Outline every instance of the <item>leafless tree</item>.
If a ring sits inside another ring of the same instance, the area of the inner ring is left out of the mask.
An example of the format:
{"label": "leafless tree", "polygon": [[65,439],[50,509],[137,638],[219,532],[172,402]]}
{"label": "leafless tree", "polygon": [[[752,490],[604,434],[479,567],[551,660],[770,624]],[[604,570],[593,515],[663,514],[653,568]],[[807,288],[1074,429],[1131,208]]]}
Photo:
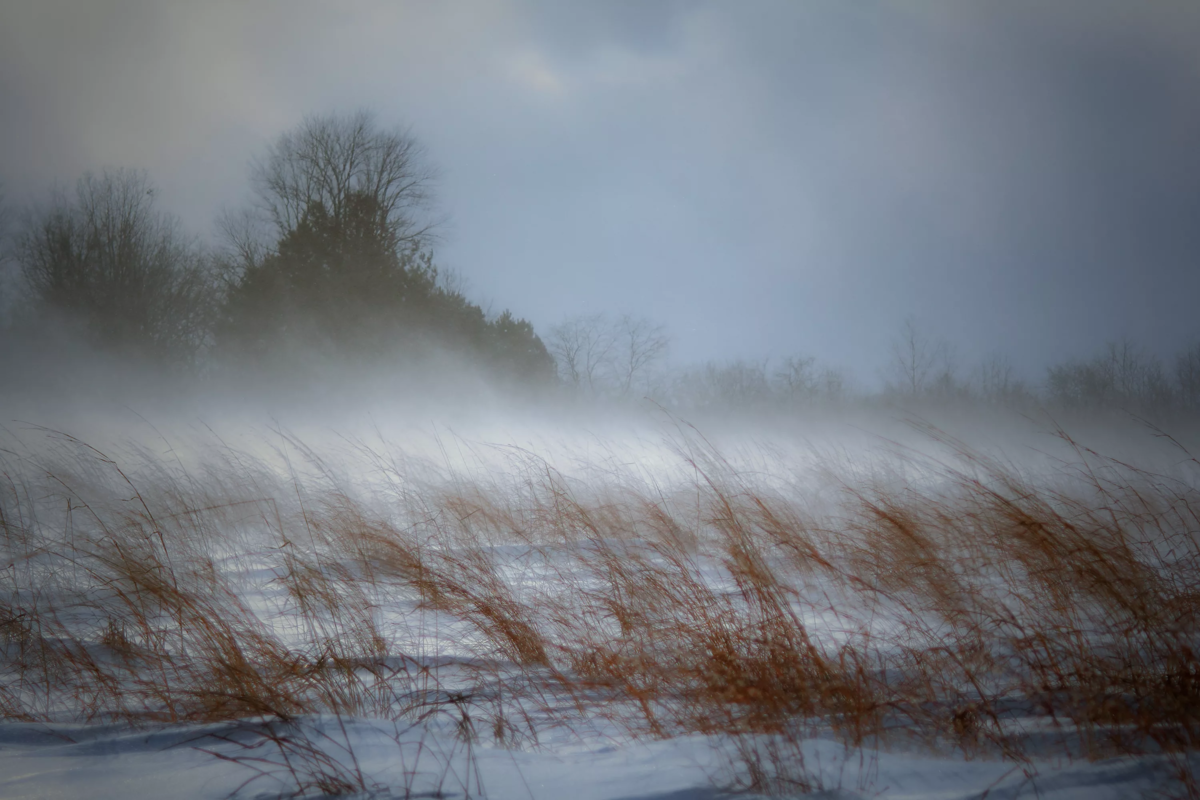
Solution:
{"label": "leafless tree", "polygon": [[1176,359],[1176,382],[1180,401],[1183,406],[1190,409],[1200,409],[1200,343],[1196,343],[1179,354]]}
{"label": "leafless tree", "polygon": [[[3,238],[7,232],[9,217],[9,210],[6,201],[6,196],[4,183],[0,180],[0,238]],[[4,257],[6,250],[0,247],[0,257]]]}
{"label": "leafless tree", "polygon": [[1108,343],[1103,353],[1087,361],[1072,361],[1050,367],[1047,376],[1047,386],[1050,395],[1056,402],[1070,406],[1106,406],[1147,410],[1164,408],[1172,403],[1172,388],[1160,360],[1151,353],[1138,346],[1130,338]]}
{"label": "leafless tree", "polygon": [[349,115],[319,115],[306,117],[298,127],[282,135],[253,167],[252,181],[261,208],[281,236],[296,229],[314,204],[321,205],[332,220],[341,220],[350,213],[356,197],[368,196],[379,210],[379,228],[401,247],[415,250],[428,243],[437,223],[429,215],[433,201],[433,184],[437,174],[426,160],[423,148],[407,131],[380,128],[371,112],[363,110]]}
{"label": "leafless tree", "polygon": [[819,387],[819,395],[828,401],[840,401],[845,399],[851,390],[851,386],[846,374],[839,369],[832,367],[824,367],[821,372]]}
{"label": "leafless tree", "polygon": [[948,345],[943,341],[931,341],[917,325],[913,318],[909,317],[903,323],[891,346],[891,357],[887,372],[890,385],[897,391],[913,397],[927,394],[932,391],[951,389],[953,382],[953,359]]}
{"label": "leafless tree", "polygon": [[1171,387],[1161,360],[1152,353],[1135,344],[1131,339],[1125,338],[1118,342],[1108,343],[1107,352],[1117,392],[1124,398],[1156,407],[1165,407],[1171,403]]}
{"label": "leafless tree", "polygon": [[1010,406],[1016,406],[1033,403],[1035,396],[1024,381],[1020,380],[1010,359],[1003,354],[993,354],[984,358],[974,370],[973,388],[982,402]]}
{"label": "leafless tree", "polygon": [[806,403],[820,400],[826,402],[843,400],[847,392],[847,377],[839,370],[829,366],[819,366],[816,359],[812,357],[791,356],[784,359],[774,373],[774,387],[784,400],[793,403],[799,402]]}
{"label": "leafless tree", "polygon": [[269,253],[268,236],[265,230],[262,218],[248,207],[236,210],[225,209],[217,219],[216,224],[220,237],[225,243],[225,252],[220,255],[220,266],[224,280],[233,281],[247,269],[260,265]]}
{"label": "leafless tree", "polygon": [[775,382],[783,396],[792,400],[805,400],[810,399],[818,393],[820,382],[816,368],[816,358],[791,356],[784,359],[781,365],[775,371]]}
{"label": "leafless tree", "polygon": [[1006,356],[994,354],[985,358],[979,365],[977,369],[980,394],[985,398],[995,398],[1002,397],[1007,394],[1015,381],[1012,363]]}
{"label": "leafless tree", "polygon": [[184,235],[177,218],[155,209],[154,189],[144,172],[119,170],[84,176],[79,182],[73,199],[59,192],[47,206],[29,211],[16,235],[15,255],[25,283],[36,306],[77,319],[98,343],[136,351],[156,358],[176,360],[190,358],[201,345],[213,307],[210,280],[203,255],[195,241]]}
{"label": "leafless tree", "polygon": [[640,381],[646,389],[651,371],[668,352],[669,340],[663,327],[643,317],[636,317],[626,314],[619,318],[615,327],[616,343],[614,364],[619,391],[622,396],[629,396]]}
{"label": "leafless tree", "polygon": [[600,390],[610,371],[615,342],[614,333],[609,322],[603,314],[573,317],[551,329],[548,339],[548,349],[557,362],[561,378],[571,385],[592,392]]}
{"label": "leafless tree", "polygon": [[0,329],[8,323],[10,312],[14,304],[14,278],[10,266],[11,254],[11,243],[9,237],[9,225],[11,217],[11,213],[6,203],[4,184],[0,181]]}
{"label": "leafless tree", "polygon": [[738,359],[722,364],[710,362],[705,365],[701,378],[701,384],[709,402],[731,408],[742,409],[767,402],[770,398],[770,385],[766,368],[766,360],[756,361]]}
{"label": "leafless tree", "polygon": [[609,393],[624,397],[630,396],[636,389],[649,390],[654,370],[668,351],[669,340],[663,328],[647,319],[626,314],[614,320],[602,314],[572,317],[551,330],[547,347],[557,362],[561,378],[569,384],[596,394]]}

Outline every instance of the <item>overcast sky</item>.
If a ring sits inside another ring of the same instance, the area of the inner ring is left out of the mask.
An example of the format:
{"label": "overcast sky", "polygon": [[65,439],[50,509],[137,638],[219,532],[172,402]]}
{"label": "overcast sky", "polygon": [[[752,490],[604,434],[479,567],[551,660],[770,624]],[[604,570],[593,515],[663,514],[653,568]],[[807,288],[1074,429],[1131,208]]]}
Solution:
{"label": "overcast sky", "polygon": [[964,367],[985,353],[1006,353],[1034,380],[1051,361],[1090,355],[1110,339],[1128,335],[1165,356],[1200,334],[1200,2],[1062,2],[678,2],[649,0],[434,2],[152,2],[0,0],[0,174],[11,206],[105,166],[144,167],[159,187],[162,204],[197,234],[211,237],[217,213],[247,201],[249,161],[307,113],[375,108],[382,123],[410,127],[442,174],[439,199],[450,219],[437,260],[466,276],[473,299],[528,317],[541,332],[570,315],[605,311],[642,314],[668,327],[677,361],[808,354],[851,368],[863,384],[875,380],[891,338],[905,316],[954,344]]}

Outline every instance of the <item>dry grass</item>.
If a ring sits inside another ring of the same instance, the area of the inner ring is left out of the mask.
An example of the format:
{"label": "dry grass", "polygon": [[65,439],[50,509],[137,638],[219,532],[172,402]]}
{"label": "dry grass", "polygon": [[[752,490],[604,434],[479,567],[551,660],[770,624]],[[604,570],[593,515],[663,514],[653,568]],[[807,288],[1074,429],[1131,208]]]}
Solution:
{"label": "dry grass", "polygon": [[368,480],[353,480],[303,443],[283,437],[275,458],[252,458],[226,447],[195,468],[140,453],[119,460],[68,436],[42,431],[38,452],[7,450],[0,501],[0,655],[0,714],[21,720],[260,721],[284,758],[309,752],[310,778],[291,770],[297,790],[360,791],[370,783],[349,759],[326,765],[294,731],[321,715],[413,721],[449,716],[466,742],[483,735],[503,744],[534,744],[547,726],[578,726],[604,716],[637,735],[715,734],[731,741],[741,787],[780,792],[820,787],[800,748],[805,737],[834,734],[851,751],[874,746],[915,746],[1028,761],[1052,752],[1088,759],[1135,753],[1179,755],[1181,792],[1194,797],[1196,780],[1186,765],[1200,734],[1200,496],[1194,459],[1167,476],[1103,457],[1058,432],[1073,454],[1054,475],[1028,474],[929,428],[941,456],[897,455],[890,470],[829,472],[821,481],[781,482],[738,470],[696,434],[677,437],[679,477],[662,486],[621,475],[585,486],[530,452],[508,449],[503,472],[473,479],[365,447],[356,452]]}

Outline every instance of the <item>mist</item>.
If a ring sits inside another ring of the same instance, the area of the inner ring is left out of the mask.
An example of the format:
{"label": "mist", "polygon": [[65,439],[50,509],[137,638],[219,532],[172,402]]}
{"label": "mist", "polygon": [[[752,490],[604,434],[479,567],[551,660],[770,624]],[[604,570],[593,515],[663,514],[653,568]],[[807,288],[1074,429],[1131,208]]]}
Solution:
{"label": "mist", "polygon": [[[419,797],[639,798],[941,796],[1200,795],[1200,525],[1200,6],[1191,2],[698,2],[204,3],[51,0],[0,7],[0,796]],[[118,772],[98,753],[123,753]]]}
{"label": "mist", "polygon": [[633,313],[667,327],[680,363],[811,354],[875,384],[892,334],[909,315],[958,346],[964,362],[1006,353],[1026,381],[1039,382],[1050,364],[1090,357],[1108,341],[1130,337],[1166,360],[1199,335],[1186,300],[1195,294],[1196,129],[1197,12],[1186,2],[1163,2],[1127,9],[1117,3],[979,4],[971,8],[768,4],[747,15],[712,4],[606,4],[603,9],[560,10],[541,4],[460,5],[440,10],[365,6],[343,18],[303,7],[73,6],[68,3],[5,11],[5,121],[0,130],[8,204],[17,207],[56,184],[70,188],[84,171],[119,166],[147,169],[163,202],[197,236],[215,238],[214,217],[250,198],[247,164],[306,114],[376,109],[385,124],[409,127],[443,174],[438,192],[447,223],[437,260],[462,274],[480,302],[515,310],[541,333],[572,315]]}

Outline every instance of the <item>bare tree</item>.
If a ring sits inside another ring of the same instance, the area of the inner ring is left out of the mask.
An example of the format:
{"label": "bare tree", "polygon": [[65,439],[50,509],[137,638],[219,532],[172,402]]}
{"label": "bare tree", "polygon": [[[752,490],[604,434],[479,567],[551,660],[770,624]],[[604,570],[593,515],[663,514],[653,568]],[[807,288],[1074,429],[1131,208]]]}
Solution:
{"label": "bare tree", "polygon": [[1178,355],[1176,359],[1176,383],[1180,401],[1185,408],[1194,409],[1200,409],[1200,343],[1196,343]]}
{"label": "bare tree", "polygon": [[[436,222],[432,217],[434,170],[425,160],[423,148],[407,131],[381,127],[369,111],[310,116],[278,138],[252,167],[251,178],[257,201],[250,209],[225,214],[218,223],[226,245],[219,261],[225,297],[216,335],[222,353],[264,353],[303,341],[316,348],[391,350],[404,338],[411,345],[420,338],[419,329],[439,327],[430,317],[439,314],[446,330],[457,324],[444,318],[453,292],[439,292],[430,249]],[[467,327],[485,325],[481,313]]]}
{"label": "bare tree", "polygon": [[820,381],[816,373],[816,358],[791,356],[784,359],[782,363],[775,373],[775,382],[783,396],[791,400],[805,400],[810,399],[818,393]]}
{"label": "bare tree", "polygon": [[558,365],[560,378],[573,386],[593,392],[599,391],[610,370],[615,343],[614,333],[608,320],[601,314],[573,317],[551,329],[548,341],[548,348]]}
{"label": "bare tree", "polygon": [[[4,183],[0,180],[0,240],[6,235],[9,221],[9,210],[6,201],[6,196]],[[0,248],[0,258],[4,257],[6,253],[6,248]]]}
{"label": "bare tree", "polygon": [[6,203],[4,184],[0,181],[0,330],[9,323],[11,309],[14,305],[14,277],[10,268],[11,250],[9,235],[9,225],[11,217],[11,213]]}
{"label": "bare tree", "polygon": [[821,372],[818,388],[819,394],[827,401],[840,401],[846,398],[850,390],[849,382],[845,373],[835,367],[825,367]]}
{"label": "bare tree", "polygon": [[1072,361],[1050,367],[1047,374],[1047,387],[1053,400],[1066,406],[1105,406],[1149,410],[1165,408],[1172,403],[1172,387],[1160,360],[1128,339],[1108,343],[1103,353],[1087,361]]}
{"label": "bare tree", "polygon": [[16,236],[15,254],[25,283],[38,307],[77,319],[97,342],[161,359],[179,360],[192,357],[201,345],[213,307],[210,282],[203,256],[195,242],[183,234],[178,219],[155,209],[154,188],[143,172],[119,170],[81,178],[73,199],[60,193],[45,207],[29,211]]}
{"label": "bare tree", "polygon": [[427,164],[423,148],[407,131],[381,129],[370,112],[363,110],[349,115],[319,115],[306,117],[298,127],[282,135],[270,148],[265,158],[253,165],[252,180],[262,210],[281,236],[295,230],[314,206],[321,206],[330,219],[338,222],[353,213],[354,198],[369,197],[378,210],[380,231],[406,249],[417,249],[429,242],[436,223],[428,216],[433,202],[434,169]]}
{"label": "bare tree", "polygon": [[770,399],[770,385],[766,368],[766,360],[752,361],[737,359],[723,364],[711,362],[705,364],[697,387],[701,394],[700,399],[708,404],[721,407],[743,409],[764,404]]}
{"label": "bare tree", "polygon": [[791,356],[784,359],[775,372],[773,386],[782,399],[790,403],[806,403],[818,400],[829,402],[843,399],[847,391],[845,375],[837,369],[827,366],[819,366],[816,359],[812,357]]}
{"label": "bare tree", "polygon": [[1109,342],[1107,349],[1107,357],[1116,391],[1124,402],[1161,408],[1171,404],[1171,386],[1159,358],[1137,345],[1129,337],[1116,342]]}
{"label": "bare tree", "polygon": [[669,340],[663,328],[644,318],[625,315],[613,320],[602,314],[571,317],[550,331],[547,347],[556,360],[561,378],[569,384],[596,394],[610,393],[624,397],[631,395],[636,387],[649,390],[653,372],[668,350]]}
{"label": "bare tree", "polygon": [[617,322],[615,328],[617,342],[614,361],[618,389],[621,396],[630,396],[637,381],[647,385],[652,370],[667,353],[669,346],[669,340],[663,327],[646,319],[625,314]]}
{"label": "bare tree", "polygon": [[270,252],[263,221],[252,209],[244,208],[235,211],[227,209],[223,211],[217,219],[217,229],[225,244],[225,252],[221,254],[219,267],[222,273],[222,278],[228,282],[234,282],[247,270],[261,265]]}
{"label": "bare tree", "polygon": [[949,390],[953,384],[953,361],[949,347],[944,341],[931,341],[919,328],[913,318],[905,319],[891,346],[891,357],[887,372],[890,385],[897,391],[913,397],[927,394],[935,390]]}
{"label": "bare tree", "polygon": [[1036,398],[1025,383],[1017,377],[1013,364],[1007,356],[999,354],[993,354],[984,358],[974,370],[974,383],[979,399],[985,402],[1011,406],[1032,403]]}

